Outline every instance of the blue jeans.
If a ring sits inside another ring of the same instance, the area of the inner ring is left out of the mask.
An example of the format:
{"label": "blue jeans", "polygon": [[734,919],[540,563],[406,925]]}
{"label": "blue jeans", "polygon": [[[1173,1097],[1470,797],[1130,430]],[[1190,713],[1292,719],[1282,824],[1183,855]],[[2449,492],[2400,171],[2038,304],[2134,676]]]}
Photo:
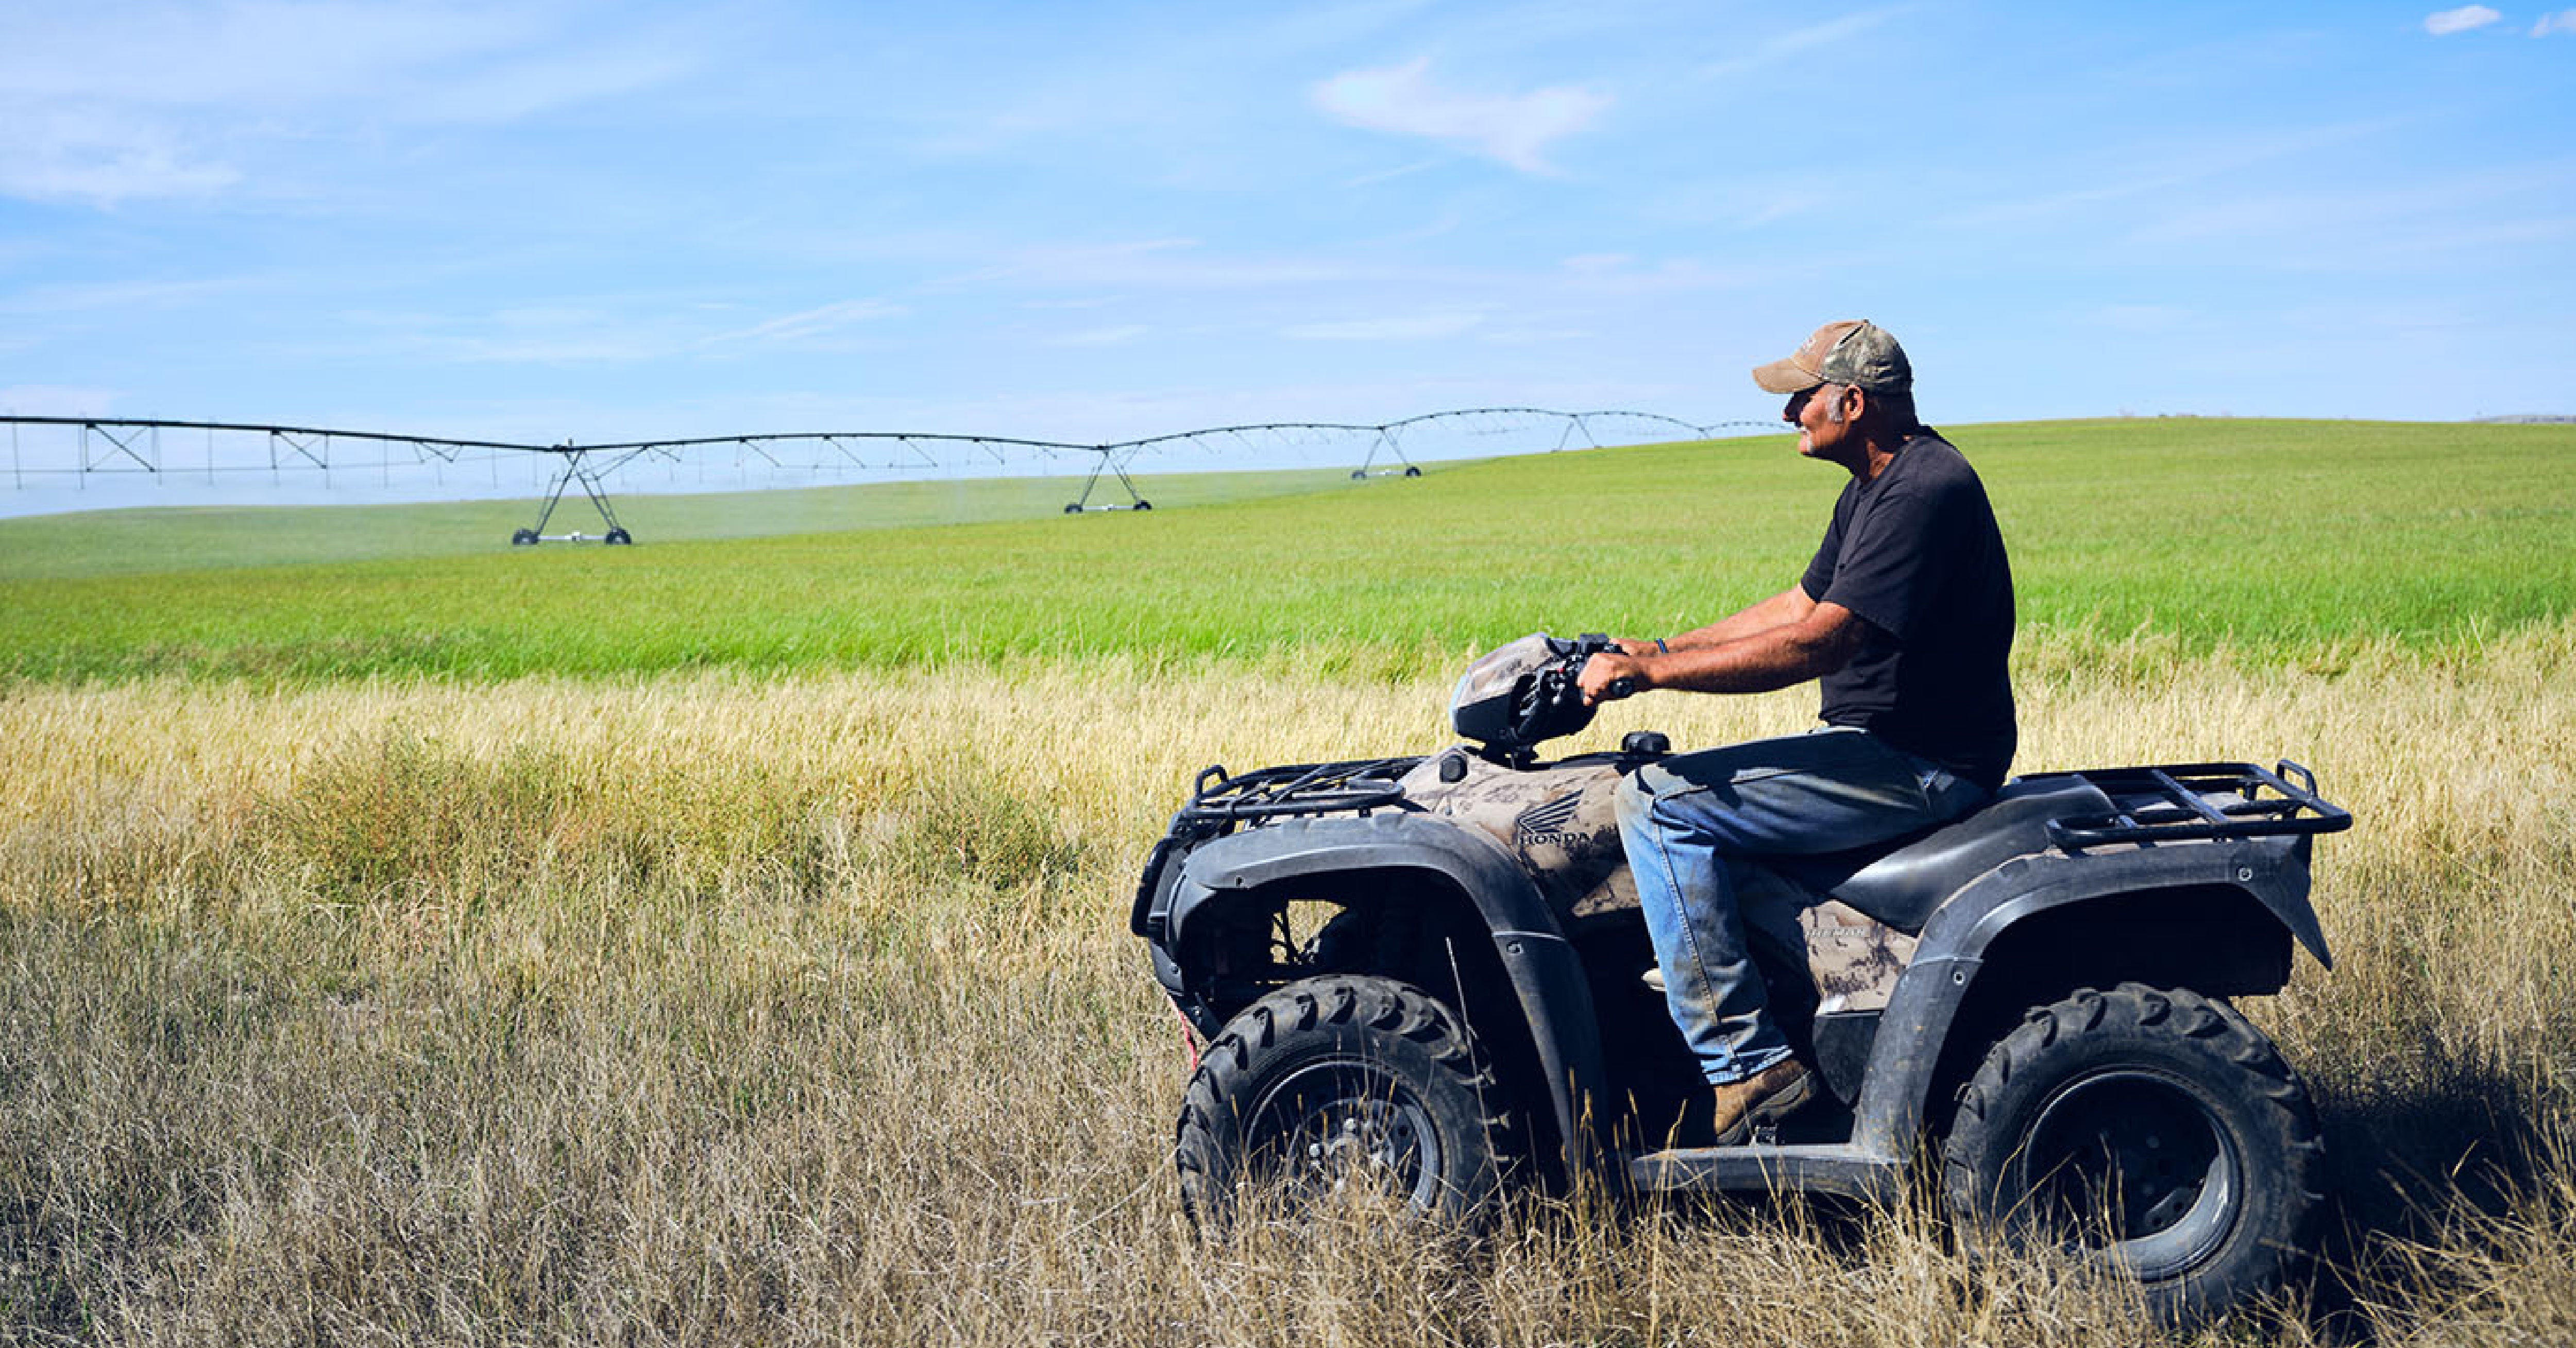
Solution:
{"label": "blue jeans", "polygon": [[1751,956],[1739,895],[1760,857],[1833,852],[1879,842],[1963,815],[1987,799],[1989,791],[1856,728],[1826,727],[1813,732],[1678,755],[1640,767],[1622,783],[1617,799],[1619,826],[1665,986],[1669,1012],[1713,1085],[1742,1080],[1789,1057],[1790,1047],[1766,1012],[1766,989]]}

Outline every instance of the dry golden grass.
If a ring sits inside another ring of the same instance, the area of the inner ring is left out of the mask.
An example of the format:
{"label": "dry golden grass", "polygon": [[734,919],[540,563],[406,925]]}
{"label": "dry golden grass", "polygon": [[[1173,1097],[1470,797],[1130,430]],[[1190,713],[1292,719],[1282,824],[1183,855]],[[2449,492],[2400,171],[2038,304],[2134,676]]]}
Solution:
{"label": "dry golden grass", "polygon": [[[1176,1030],[1123,923],[1134,866],[1197,767],[1436,748],[1443,687],[1360,684],[1275,666],[1169,668],[1106,660],[970,672],[331,686],[283,691],[194,682],[7,690],[0,707],[0,1341],[133,1343],[808,1342],[2132,1344],[2151,1337],[2122,1287],[2040,1260],[1974,1263],[1954,1255],[1921,1201],[1866,1214],[1746,1204],[1611,1217],[1589,1198],[1518,1206],[1495,1242],[1467,1251],[1341,1218],[1201,1245],[1180,1223],[1165,1150],[1185,1071]],[[2576,1163],[2568,1159],[2576,952],[2576,627],[2552,627],[2447,656],[2356,646],[2303,671],[2139,649],[2076,659],[2040,640],[2023,658],[2024,768],[2281,754],[2307,761],[2361,825],[2322,844],[2317,900],[2339,961],[2248,1009],[2314,1084],[2335,1151],[2342,1219],[2326,1276],[2283,1317],[2230,1330],[2280,1342],[2557,1342],[2576,1332]],[[1588,740],[1651,724],[1689,745],[1796,728],[1812,694],[1745,700],[1652,698],[1614,708]]]}

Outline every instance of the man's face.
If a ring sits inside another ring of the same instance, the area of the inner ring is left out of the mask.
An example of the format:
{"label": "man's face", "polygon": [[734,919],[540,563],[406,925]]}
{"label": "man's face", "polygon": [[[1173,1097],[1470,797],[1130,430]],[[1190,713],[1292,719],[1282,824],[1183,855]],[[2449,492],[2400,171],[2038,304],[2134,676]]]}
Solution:
{"label": "man's face", "polygon": [[[1840,463],[1845,461],[1851,445],[1857,443],[1854,424],[1847,414],[1848,386],[1825,383],[1814,389],[1791,395],[1784,409],[1783,419],[1799,427],[1798,452],[1803,456]],[[1842,420],[1836,421],[1833,414],[1838,407],[1845,413]]]}

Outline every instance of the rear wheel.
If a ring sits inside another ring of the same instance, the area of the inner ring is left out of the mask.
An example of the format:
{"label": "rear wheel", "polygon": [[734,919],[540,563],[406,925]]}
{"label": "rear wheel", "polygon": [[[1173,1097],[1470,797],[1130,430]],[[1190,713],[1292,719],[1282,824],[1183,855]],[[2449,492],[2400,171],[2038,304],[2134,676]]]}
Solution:
{"label": "rear wheel", "polygon": [[1305,980],[1267,995],[1238,1015],[1210,1045],[1188,1090],[1177,1130],[1175,1156],[1184,1207],[1202,1225],[1223,1225],[1244,1185],[1276,1185],[1291,1204],[1313,1203],[1353,1189],[1374,1190],[1435,1221],[1470,1223],[1488,1211],[1501,1179],[1502,1094],[1476,1043],[1444,1005],[1415,987],[1387,978],[1338,975]]}
{"label": "rear wheel", "polygon": [[2088,989],[2031,1013],[2026,1022],[1994,1047],[1965,1091],[1944,1151],[1947,1202],[1975,1234],[1998,1233],[2011,1243],[2048,1242],[2110,1262],[2139,1279],[2157,1316],[2174,1325],[2198,1324],[2276,1287],[2309,1253],[2322,1202],[2323,1146],[2306,1091],[2267,1039],[2224,1001],[2127,983],[2105,994]]}

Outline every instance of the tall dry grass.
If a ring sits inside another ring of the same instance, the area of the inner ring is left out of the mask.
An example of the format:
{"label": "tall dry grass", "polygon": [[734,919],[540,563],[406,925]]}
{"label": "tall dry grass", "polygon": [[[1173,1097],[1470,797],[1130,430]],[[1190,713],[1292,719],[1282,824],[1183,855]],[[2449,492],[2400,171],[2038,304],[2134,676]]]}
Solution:
{"label": "tall dry grass", "polygon": [[[1611,1216],[1588,1198],[1518,1207],[1492,1244],[1463,1251],[1349,1217],[1200,1244],[1179,1221],[1165,1148],[1186,1065],[1123,917],[1134,866],[1196,767],[1437,747],[1442,691],[1294,671],[1098,662],[956,673],[261,689],[182,682],[0,694],[0,1340],[105,1343],[811,1342],[2132,1344],[2151,1336],[2122,1287],[2043,1260],[1967,1262],[1917,1201],[1877,1214],[1746,1203]],[[2556,1342],[2576,1328],[2576,1163],[2568,1159],[2576,882],[2576,628],[2552,628],[2445,655],[2353,647],[2303,671],[2139,648],[2075,655],[2040,639],[2023,658],[2024,768],[2282,754],[2308,761],[2361,826],[2322,845],[2317,899],[2339,962],[2248,1008],[2312,1082],[2329,1125],[2341,1215],[2327,1273],[2280,1317],[2231,1331],[2279,1341]],[[1749,700],[1650,698],[1611,709],[1590,740],[1653,724],[1687,745],[1796,728],[1811,704],[1795,695]]]}

